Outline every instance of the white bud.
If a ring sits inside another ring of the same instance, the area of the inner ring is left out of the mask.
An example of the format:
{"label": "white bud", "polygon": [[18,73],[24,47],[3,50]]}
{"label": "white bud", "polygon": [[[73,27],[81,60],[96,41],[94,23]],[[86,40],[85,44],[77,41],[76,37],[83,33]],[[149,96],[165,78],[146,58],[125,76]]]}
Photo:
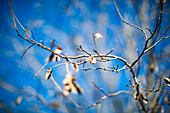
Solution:
{"label": "white bud", "polygon": [[100,33],[96,33],[94,36],[96,39],[103,38],[103,37]]}
{"label": "white bud", "polygon": [[62,49],[63,50],[58,44],[54,52],[58,54],[62,53]]}
{"label": "white bud", "polygon": [[89,63],[94,64],[96,63],[96,58],[93,56],[89,56],[88,61]]}

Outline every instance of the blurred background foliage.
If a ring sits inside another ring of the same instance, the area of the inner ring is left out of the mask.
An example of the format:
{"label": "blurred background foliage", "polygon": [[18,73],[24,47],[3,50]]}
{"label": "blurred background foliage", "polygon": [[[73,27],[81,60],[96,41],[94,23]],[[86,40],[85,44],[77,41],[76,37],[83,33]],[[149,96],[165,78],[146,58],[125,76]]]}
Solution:
{"label": "blurred background foliage", "polygon": [[[131,64],[138,56],[137,49],[140,53],[144,46],[145,40],[142,32],[123,23],[120,18],[115,8],[113,0],[41,0],[30,0],[26,1],[18,0],[12,0],[13,8],[15,14],[19,20],[31,36],[31,29],[37,42],[43,41],[43,43],[49,47],[51,42],[54,38],[60,46],[64,49],[63,52],[69,56],[76,56],[84,53],[81,52],[76,49],[79,45],[82,45],[84,49],[93,54],[94,44],[93,45],[92,33],[101,33],[104,38],[96,40],[98,52],[102,54],[108,53],[113,47],[114,49],[113,54],[126,59]],[[45,80],[44,76],[47,68],[66,61],[64,59],[59,62],[51,62],[45,67],[35,79],[32,79],[33,75],[45,64],[45,60],[51,53],[36,46],[35,46],[28,50],[21,61],[20,58],[24,50],[31,45],[19,37],[18,37],[13,24],[11,12],[10,11],[5,0],[0,0],[0,10],[1,14],[0,19],[1,24],[0,27],[0,60],[1,64],[0,73],[0,112],[39,112],[43,113],[50,112],[84,112],[97,112],[99,109],[98,105],[88,109],[79,109],[68,99],[62,96],[51,80]],[[83,90],[83,95],[69,94],[81,107],[90,105],[98,101],[103,95],[98,89],[93,86],[92,81],[94,81],[109,94],[117,91],[124,90],[134,92],[131,88],[126,87],[126,84],[129,84],[129,79],[132,79],[132,74],[127,70],[123,70],[118,73],[104,71],[102,70],[92,70],[86,71],[80,70],[77,74],[77,82]],[[169,78],[169,61],[170,51],[169,38],[161,42],[153,49],[144,55],[140,61],[140,68],[138,78],[140,81],[141,86],[151,89],[156,81],[159,79],[158,74]],[[144,28],[154,29],[160,10],[160,5],[159,0],[145,0],[141,1],[137,0],[116,0],[118,6],[121,14],[126,21]],[[141,112],[138,103],[132,96],[123,94],[104,100],[100,105],[100,113],[121,112]],[[160,39],[169,24],[169,10],[170,2],[167,0],[163,10],[163,21],[157,37],[155,36],[151,42],[155,42]],[[156,98],[162,95],[158,102],[158,105],[162,104],[166,112],[168,112],[169,108],[164,99],[165,97],[169,99],[169,95],[163,92],[157,92],[148,95],[149,102],[148,106],[152,107]],[[63,86],[62,80],[65,78],[66,72],[65,64],[54,68],[53,77],[62,88]],[[123,67],[123,63],[117,60],[111,62],[97,63],[94,65],[86,64],[84,68],[93,67],[110,67],[114,66],[116,67],[119,62],[119,67]],[[162,83],[162,88],[165,90],[170,89]],[[23,31],[19,26],[18,28],[21,34],[25,36]],[[69,69],[73,71],[73,65],[69,65]],[[135,71],[138,69],[136,64]],[[147,30],[148,37],[150,34]],[[82,69],[83,65],[78,68]]]}

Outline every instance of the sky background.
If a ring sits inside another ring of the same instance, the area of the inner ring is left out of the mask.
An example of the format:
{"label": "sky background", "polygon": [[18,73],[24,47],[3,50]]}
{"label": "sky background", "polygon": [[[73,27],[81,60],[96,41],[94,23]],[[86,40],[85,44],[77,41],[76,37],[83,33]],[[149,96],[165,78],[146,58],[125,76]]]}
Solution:
{"label": "sky background", "polygon": [[[12,0],[12,4],[15,15],[31,36],[31,31],[32,29],[36,41],[40,42],[41,39],[45,45],[50,46],[50,43],[54,38],[63,49],[63,53],[69,56],[75,56],[85,54],[75,49],[80,45],[82,45],[84,49],[94,54],[92,50],[94,46],[92,37],[92,33],[96,33],[98,32],[102,34],[104,38],[96,40],[98,52],[103,54],[107,53],[114,47],[114,51],[112,54],[125,58],[129,63],[133,62],[137,55],[136,49],[142,50],[145,40],[142,33],[138,30],[123,24],[118,14],[114,5],[113,0],[62,0],[64,1],[56,0],[30,0],[26,1],[20,0]],[[87,110],[78,110],[67,98],[63,98],[60,93],[55,90],[54,85],[51,80],[45,80],[44,76],[48,67],[50,67],[65,61],[66,60],[61,60],[60,62],[50,63],[45,67],[35,79],[32,79],[33,75],[45,64],[45,60],[51,53],[36,46],[35,46],[27,51],[22,60],[20,58],[24,50],[28,48],[30,44],[24,40],[17,36],[12,19],[12,15],[5,0],[1,0],[0,3],[0,51],[0,102],[4,103],[11,111],[18,112],[36,112],[36,108],[40,112],[85,112],[97,112],[97,107],[94,107]],[[117,74],[118,73],[107,72],[98,70],[96,71],[91,70],[86,72],[81,69],[77,74],[77,82],[83,90],[83,96],[79,95],[71,94],[71,97],[82,106],[88,106],[100,99],[104,95],[93,86],[92,81],[93,80],[108,93],[112,93],[116,91],[125,90],[130,90],[125,86],[131,76],[129,72],[124,70]],[[129,22],[137,25],[143,28],[149,27],[152,29],[154,26],[159,13],[157,11],[158,7],[158,0],[141,1],[131,0],[116,0],[117,4],[124,19]],[[65,65],[62,65],[54,68],[53,77],[62,88],[64,86],[62,82],[65,77],[66,73]],[[167,1],[163,18],[162,28],[160,32],[160,36],[162,35],[169,24],[169,8],[168,6],[169,2]],[[93,67],[103,67],[116,66],[118,62],[121,68],[124,64],[116,60],[112,62],[98,63],[94,65],[86,64],[84,68]],[[116,112],[116,108],[112,107],[114,99],[110,101],[108,99],[102,103],[101,112],[107,112],[111,111]],[[156,54],[160,54],[162,48],[165,52],[169,53],[169,38],[165,41],[163,41],[155,48]],[[40,94],[44,100],[50,105],[54,101],[60,105],[57,109],[52,109],[44,105],[34,94]],[[128,102],[134,98],[127,95],[117,96],[117,99],[123,100],[130,104],[122,104],[122,106],[131,107],[136,101]],[[24,98],[19,106],[15,104],[15,103],[19,95]],[[147,66],[141,66],[140,76],[144,76],[146,67]],[[148,63],[146,54],[142,58],[142,63],[143,65]],[[21,35],[26,36],[21,28],[17,23]],[[168,63],[163,63],[163,67],[169,67]],[[73,66],[69,64],[69,68],[73,73]],[[0,112],[5,112],[5,110],[0,106]],[[149,37],[149,32],[146,33]],[[79,68],[83,68],[81,65]],[[159,68],[160,71],[163,68]]]}

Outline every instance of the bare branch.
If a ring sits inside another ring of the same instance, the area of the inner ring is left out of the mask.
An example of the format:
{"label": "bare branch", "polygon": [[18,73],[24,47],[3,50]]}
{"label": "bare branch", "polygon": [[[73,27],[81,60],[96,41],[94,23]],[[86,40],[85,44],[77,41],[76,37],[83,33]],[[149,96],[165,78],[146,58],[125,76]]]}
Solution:
{"label": "bare branch", "polygon": [[115,70],[103,68],[100,67],[96,68],[92,68],[82,69],[80,69],[85,71],[92,70],[102,70],[114,72],[118,72],[117,73],[122,70],[126,68],[126,64],[125,66],[119,69],[113,69]]}
{"label": "bare branch", "polygon": [[[145,51],[147,48],[149,42],[151,38],[153,38],[154,35],[161,24],[162,22],[162,18],[163,6],[163,2],[162,4],[161,0],[160,1],[161,7],[160,15],[158,19],[157,20],[157,21],[154,31],[153,31],[151,36],[148,38],[146,40],[144,47],[142,51],[138,57],[131,65],[132,68],[136,63],[137,62],[138,62],[141,57],[142,57],[145,52],[146,54],[147,50],[146,53]],[[161,40],[160,39],[160,41],[161,41]]]}
{"label": "bare branch", "polygon": [[145,31],[143,31],[145,30],[135,25],[129,23],[125,21],[120,13],[119,9],[118,8],[115,0],[114,1],[114,3],[116,7],[118,13],[122,21],[128,25],[138,29],[139,30],[143,32],[145,39],[147,39],[147,36]]}
{"label": "bare branch", "polygon": [[115,70],[108,69],[99,67],[97,68],[92,68],[82,69],[80,69],[85,71],[92,70],[103,70],[108,71],[115,72]]}
{"label": "bare branch", "polygon": [[87,52],[87,51],[83,49],[81,45],[79,47],[81,48],[76,48],[80,51],[83,51],[84,52],[90,56],[91,56],[91,54]]}
{"label": "bare branch", "polygon": [[12,111],[7,107],[5,103],[1,102],[0,103],[0,109],[1,107],[5,109],[7,113],[12,113]]}
{"label": "bare branch", "polygon": [[167,38],[169,38],[170,36],[165,37],[166,33],[167,33],[169,28],[170,28],[170,25],[169,25],[163,35],[162,38],[153,45],[144,51],[144,53],[145,53],[152,49],[153,48],[164,39]]}

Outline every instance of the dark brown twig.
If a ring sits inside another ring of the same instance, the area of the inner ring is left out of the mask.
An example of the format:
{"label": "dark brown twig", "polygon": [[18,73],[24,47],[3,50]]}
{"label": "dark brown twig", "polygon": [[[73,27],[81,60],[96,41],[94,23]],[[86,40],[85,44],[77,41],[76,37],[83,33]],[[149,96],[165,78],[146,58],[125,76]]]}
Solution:
{"label": "dark brown twig", "polygon": [[33,44],[27,48],[23,53],[21,56],[20,60],[22,60],[23,57],[28,50],[36,44]]}
{"label": "dark brown twig", "polygon": [[80,51],[83,51],[84,52],[90,56],[92,55],[81,47],[83,46],[80,45],[79,48],[76,48]]}
{"label": "dark brown twig", "polygon": [[105,54],[106,56],[113,52],[114,50],[113,48],[111,51]]}

